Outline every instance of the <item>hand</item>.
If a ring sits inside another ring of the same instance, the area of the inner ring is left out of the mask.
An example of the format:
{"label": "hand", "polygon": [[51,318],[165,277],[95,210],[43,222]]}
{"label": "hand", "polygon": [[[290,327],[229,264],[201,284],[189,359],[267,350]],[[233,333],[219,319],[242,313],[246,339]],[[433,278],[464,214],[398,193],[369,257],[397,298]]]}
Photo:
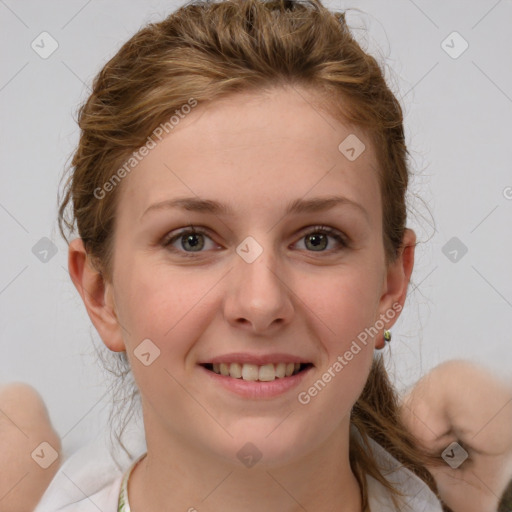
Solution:
{"label": "hand", "polygon": [[465,361],[454,360],[439,365],[422,378],[404,398],[401,408],[401,417],[406,427],[414,434],[418,445],[439,456],[450,443],[457,441],[470,455],[459,467],[452,469],[449,465],[437,467],[427,467],[436,480],[441,498],[455,512],[496,512],[501,497],[512,477],[512,384],[507,384],[497,379],[481,366]]}
{"label": "hand", "polygon": [[[43,441],[49,443],[57,452],[61,452],[61,440],[51,424],[46,407],[41,396],[34,388],[27,384],[18,382],[0,386],[0,452],[2,456],[0,463],[0,511],[5,512],[25,512],[33,510],[60,466],[60,457],[47,467],[36,463],[31,455]],[[45,452],[40,449],[35,452],[37,457]]]}

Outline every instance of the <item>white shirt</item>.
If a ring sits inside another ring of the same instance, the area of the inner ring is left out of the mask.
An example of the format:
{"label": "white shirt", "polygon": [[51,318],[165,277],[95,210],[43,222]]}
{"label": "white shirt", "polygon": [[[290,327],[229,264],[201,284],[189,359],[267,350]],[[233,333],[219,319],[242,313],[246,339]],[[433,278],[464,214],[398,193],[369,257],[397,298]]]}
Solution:
{"label": "white shirt", "polygon": [[[75,453],[64,462],[52,481],[34,512],[117,512],[118,501],[122,478],[125,472],[146,450],[145,438],[140,431],[127,432],[127,439],[122,440],[134,456],[130,458],[122,451],[117,452],[119,464],[115,462],[108,449],[108,437],[104,434]],[[387,479],[397,488],[405,494],[405,503],[401,505],[400,512],[442,512],[442,507],[436,496],[424,482],[401,464],[377,443],[370,439],[373,454]],[[368,496],[371,512],[393,512],[397,510],[394,506],[388,490],[379,482],[367,474]]]}

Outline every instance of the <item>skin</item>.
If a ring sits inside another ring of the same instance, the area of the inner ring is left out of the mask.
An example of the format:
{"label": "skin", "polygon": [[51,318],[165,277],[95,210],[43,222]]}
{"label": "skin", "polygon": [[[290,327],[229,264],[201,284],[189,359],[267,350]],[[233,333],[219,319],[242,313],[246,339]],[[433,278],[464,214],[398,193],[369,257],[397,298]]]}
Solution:
{"label": "skin", "polygon": [[469,458],[456,468],[451,468],[448,464],[437,467],[427,467],[435,479],[444,502],[456,512],[495,512],[512,476],[512,384],[498,379],[487,369],[468,361],[452,360],[439,365],[422,378],[404,398],[401,410],[402,419],[407,428],[413,433],[419,445],[434,453],[440,453],[453,442],[462,443]]}
{"label": "skin", "polygon": [[[131,475],[129,490],[132,511],[174,510],[233,511],[248,508],[255,512],[272,510],[361,511],[360,489],[348,463],[349,415],[367,380],[375,346],[383,346],[382,333],[367,344],[307,406],[298,402],[297,393],[308,389],[346,351],[360,332],[371,326],[395,304],[403,305],[414,260],[415,233],[407,229],[400,257],[388,267],[385,262],[382,227],[382,209],[375,152],[365,134],[311,107],[313,98],[306,90],[278,89],[259,94],[245,93],[195,108],[139,164],[122,182],[115,237],[112,282],[106,282],[91,264],[79,238],[69,246],[69,271],[97,330],[107,347],[114,351],[126,350],[142,399],[148,453]],[[270,353],[283,352],[304,357],[315,366],[299,388],[273,399],[240,398],[211,383],[197,363],[230,352]],[[231,205],[235,216],[177,210],[161,210],[142,215],[154,203],[182,196],[199,196]],[[321,213],[284,215],[288,202],[334,194],[345,196],[362,205],[367,215],[346,204]],[[193,251],[181,237],[173,242],[174,251],[161,245],[165,237],[191,225],[209,230],[200,253]],[[315,250],[307,236],[317,224],[332,227],[351,239],[348,248],[328,237],[328,245]],[[337,148],[350,133],[364,142],[367,149],[352,163]],[[134,350],[147,337],[160,349],[160,356],[147,367],[134,356]],[[264,250],[253,263],[246,263],[235,250],[248,235],[254,238]],[[263,457],[250,469],[242,465],[236,454],[248,441],[256,445]],[[389,329],[399,315],[384,325]]]}
{"label": "skin", "polygon": [[[170,501],[181,511],[200,504],[202,510],[231,510],[249,504],[252,510],[284,509],[335,510],[360,510],[359,490],[348,465],[348,411],[360,392],[368,371],[373,346],[382,347],[382,338],[374,340],[308,406],[287,397],[261,402],[237,399],[205,387],[194,363],[229,350],[286,351],[310,357],[316,367],[311,383],[349,346],[350,334],[394,301],[402,305],[413,264],[414,232],[407,230],[403,254],[394,265],[385,268],[379,234],[380,197],[369,169],[376,165],[370,145],[357,162],[349,163],[332,149],[349,133],[362,134],[329,119],[330,130],[297,96],[280,94],[269,98],[241,96],[190,115],[139,167],[139,178],[126,179],[117,237],[114,283],[106,283],[88,261],[79,238],[70,244],[69,258],[70,273],[102,338],[111,350],[127,350],[142,395],[149,456],[135,469],[129,490],[133,511],[167,509]],[[494,511],[512,473],[512,388],[492,376],[490,371],[466,361],[448,361],[430,371],[403,400],[402,421],[422,445],[438,454],[453,441],[463,442],[470,458],[458,468],[429,467],[437,482],[442,499],[455,511]],[[60,457],[44,470],[29,455],[43,441],[60,453],[61,445],[39,393],[24,383],[12,383],[0,388],[0,440],[3,464],[0,479],[0,502],[3,512],[32,510],[60,466]],[[228,201],[240,212],[234,219],[199,215],[155,218],[140,231],[136,217],[151,200],[186,194],[191,189],[199,195]],[[172,256],[155,244],[149,245],[147,229],[158,232],[190,223],[209,225],[216,235],[204,250],[224,247],[224,253],[214,252],[200,264]],[[283,220],[279,208],[289,200],[309,194],[337,190],[365,205],[370,221],[366,230],[348,210]],[[318,253],[308,257],[297,227],[323,223],[345,231],[356,243],[331,258]],[[237,257],[233,247],[249,233],[265,248],[264,255],[250,265]],[[147,368],[132,356],[139,340],[151,336],[163,355]],[[234,453],[247,441],[254,441],[264,456],[252,469],[243,468]],[[200,156],[192,145],[192,140],[202,140]],[[239,162],[248,170],[241,181]],[[311,133],[320,135],[313,147]],[[279,187],[270,187],[279,175]]]}
{"label": "skin", "polygon": [[[2,456],[2,463],[0,467],[0,511],[5,512],[20,512],[33,510],[60,466],[61,440],[51,424],[46,407],[41,396],[32,386],[19,382],[0,386],[0,452]],[[35,450],[36,455],[43,456],[40,460],[44,460],[44,466],[37,464],[31,455]],[[53,452],[44,445],[40,448],[41,443],[47,443],[53,448]]]}
{"label": "skin", "polygon": [[[428,468],[435,478],[443,501],[455,512],[492,512],[496,510],[512,476],[512,384],[495,378],[488,369],[467,361],[454,360],[443,363],[432,370],[403,398],[402,419],[421,445],[438,454],[454,441],[463,442],[470,458],[457,468],[452,470],[448,465]],[[33,509],[61,464],[60,456],[46,469],[36,466],[29,454],[43,441],[49,442],[57,452],[61,452],[61,440],[52,425],[42,398],[35,389],[25,383],[11,383],[0,387],[0,440],[3,463],[0,468],[0,502],[3,512],[15,512]]]}

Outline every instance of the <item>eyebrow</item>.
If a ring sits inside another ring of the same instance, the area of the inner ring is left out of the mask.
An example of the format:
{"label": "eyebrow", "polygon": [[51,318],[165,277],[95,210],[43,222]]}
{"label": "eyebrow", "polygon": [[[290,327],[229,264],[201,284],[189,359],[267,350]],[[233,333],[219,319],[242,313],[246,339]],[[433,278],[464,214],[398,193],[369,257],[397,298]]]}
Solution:
{"label": "eyebrow", "polygon": [[[182,209],[188,211],[217,214],[215,215],[234,216],[235,213],[231,206],[213,200],[196,197],[182,197],[153,204],[146,209],[139,219],[142,219],[148,212],[170,209]],[[360,212],[369,220],[369,215],[366,209],[360,204],[346,197],[340,196],[328,196],[309,199],[297,199],[291,202],[286,208],[285,215],[323,212],[339,206],[346,205],[354,207]]]}

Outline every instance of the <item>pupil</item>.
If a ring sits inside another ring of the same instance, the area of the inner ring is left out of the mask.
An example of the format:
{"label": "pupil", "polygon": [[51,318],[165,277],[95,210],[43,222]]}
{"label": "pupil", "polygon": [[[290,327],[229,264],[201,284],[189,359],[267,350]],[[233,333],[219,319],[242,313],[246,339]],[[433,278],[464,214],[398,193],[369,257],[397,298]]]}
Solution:
{"label": "pupil", "polygon": [[323,241],[325,246],[325,236],[322,234],[316,234],[314,235],[310,235],[309,238],[310,241],[314,247],[318,247]]}
{"label": "pupil", "polygon": [[[199,241],[196,239],[200,236],[196,234],[191,234],[193,235],[188,235],[186,238],[186,243],[187,243],[192,247],[200,246],[201,245]],[[194,239],[195,237],[196,241],[194,243]]]}

